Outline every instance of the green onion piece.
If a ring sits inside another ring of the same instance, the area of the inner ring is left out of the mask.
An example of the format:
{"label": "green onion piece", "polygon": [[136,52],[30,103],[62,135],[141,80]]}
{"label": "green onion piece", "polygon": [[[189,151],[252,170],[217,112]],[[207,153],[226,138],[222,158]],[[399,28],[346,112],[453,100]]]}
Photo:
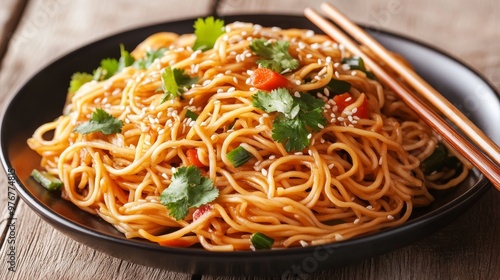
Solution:
{"label": "green onion piece", "polygon": [[349,92],[351,88],[351,84],[348,82],[342,80],[332,79],[331,79],[329,83],[328,82],[327,87],[332,93],[337,94],[341,94],[347,92]]}
{"label": "green onion piece", "polygon": [[61,189],[63,185],[62,181],[51,174],[45,171],[39,171],[35,169],[34,169],[31,174],[31,175],[34,179],[36,181],[46,188],[47,190],[52,191],[60,190]]}
{"label": "green onion piece", "polygon": [[190,119],[195,121],[198,117],[198,116],[199,115],[194,112],[188,109],[186,112],[185,117],[189,119],[190,117]]}
{"label": "green onion piece", "polygon": [[255,232],[250,236],[250,240],[255,250],[266,249],[271,249],[274,242],[274,239],[264,234],[259,232]]}
{"label": "green onion piece", "polygon": [[445,166],[448,158],[448,153],[446,147],[441,143],[439,143],[433,153],[428,157],[424,160],[422,161],[421,166],[422,169],[425,175],[429,175],[434,172],[442,170]]}
{"label": "green onion piece", "polygon": [[243,146],[239,146],[227,154],[228,159],[230,160],[234,167],[238,167],[242,165],[248,161],[253,158],[253,155],[242,147]]}
{"label": "green onion piece", "polygon": [[364,61],[359,57],[352,57],[350,58],[344,58],[342,61],[343,64],[345,64],[349,65],[350,69],[355,70],[359,70],[365,73],[368,78],[370,79],[374,79],[376,78],[373,72],[367,70],[365,66]]}
{"label": "green onion piece", "polygon": [[353,57],[349,58],[344,58],[342,61],[343,64],[345,64],[349,65],[350,69],[355,70],[359,70],[365,72],[366,70],[364,63],[364,61],[359,57]]}

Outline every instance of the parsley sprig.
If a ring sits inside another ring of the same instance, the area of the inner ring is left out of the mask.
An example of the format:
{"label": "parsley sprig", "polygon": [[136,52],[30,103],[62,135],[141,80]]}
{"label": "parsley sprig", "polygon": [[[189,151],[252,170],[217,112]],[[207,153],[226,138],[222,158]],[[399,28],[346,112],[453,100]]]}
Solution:
{"label": "parsley sprig", "polygon": [[264,58],[256,62],[262,66],[260,67],[268,68],[276,72],[281,73],[283,70],[288,69],[293,70],[299,67],[299,61],[290,55],[289,51],[289,42],[285,41],[281,41],[271,42],[267,40],[263,39],[253,39],[250,44],[250,49],[255,53]]}
{"label": "parsley sprig", "polygon": [[252,104],[256,107],[268,113],[278,112],[278,114],[273,122],[273,132],[272,136],[275,141],[284,144],[285,149],[289,152],[302,150],[308,146],[310,141],[308,135],[313,131],[317,131],[326,124],[326,119],[323,115],[323,110],[324,102],[308,94],[300,93],[299,96],[292,96],[286,88],[279,88],[268,93],[264,91],[259,91],[252,96]]}
{"label": "parsley sprig", "polygon": [[189,208],[194,207],[200,207],[200,206],[211,202],[217,198],[219,194],[218,190],[211,179],[202,176],[200,169],[194,166],[187,167],[180,167],[173,175],[172,183],[164,190],[160,196],[160,202],[170,210],[169,215],[178,220],[184,219],[188,212]]}
{"label": "parsley sprig", "polygon": [[92,113],[90,120],[86,122],[81,124],[74,129],[74,131],[84,134],[88,134],[94,132],[101,132],[107,135],[115,133],[120,133],[123,126],[123,121],[120,120],[114,117],[102,109],[98,108]]}

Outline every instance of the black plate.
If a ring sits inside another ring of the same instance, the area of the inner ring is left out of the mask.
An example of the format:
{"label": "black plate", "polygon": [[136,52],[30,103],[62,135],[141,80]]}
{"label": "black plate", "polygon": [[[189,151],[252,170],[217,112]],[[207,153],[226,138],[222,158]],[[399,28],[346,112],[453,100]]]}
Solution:
{"label": "black plate", "polygon": [[[92,71],[99,63],[102,58],[118,56],[120,43],[131,49],[153,32],[172,31],[179,33],[192,33],[194,18],[131,30],[96,42],[72,52],[49,65],[29,80],[12,99],[4,114],[1,127],[2,165],[11,174],[15,174],[15,183],[18,193],[26,203],[46,221],[59,230],[77,241],[121,259],[168,270],[199,274],[234,275],[279,275],[309,272],[319,269],[345,265],[385,253],[410,244],[438,230],[469,208],[490,186],[487,180],[475,170],[465,182],[453,190],[438,193],[436,201],[430,207],[416,211],[411,220],[399,227],[345,241],[318,247],[294,248],[285,250],[249,252],[226,252],[216,253],[194,248],[169,248],[139,240],[129,240],[104,221],[82,211],[56,194],[51,194],[30,179],[29,172],[39,166],[40,157],[27,148],[26,141],[40,124],[54,119],[61,113],[71,74],[78,71]],[[492,120],[500,120],[500,105],[498,93],[478,74],[460,62],[433,48],[401,36],[378,30],[371,30],[372,35],[388,48],[405,56],[422,76],[466,114],[489,136],[495,141],[500,142],[500,131]],[[317,30],[306,18],[295,16],[271,15],[240,15],[224,17],[226,22],[239,21],[255,22],[265,26],[296,27]]]}

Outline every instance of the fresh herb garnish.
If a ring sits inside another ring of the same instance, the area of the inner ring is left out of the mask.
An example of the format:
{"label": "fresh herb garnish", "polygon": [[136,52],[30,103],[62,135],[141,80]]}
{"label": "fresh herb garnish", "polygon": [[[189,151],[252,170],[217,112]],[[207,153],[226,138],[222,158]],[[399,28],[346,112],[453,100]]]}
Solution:
{"label": "fresh herb garnish", "polygon": [[107,58],[102,60],[101,59],[100,67],[97,68],[94,72],[93,79],[97,81],[107,80],[117,72],[119,68],[119,65],[118,60],[111,58]]}
{"label": "fresh herb garnish", "polygon": [[84,134],[88,134],[94,132],[101,132],[107,135],[115,133],[120,133],[123,126],[123,121],[120,120],[114,117],[102,109],[98,108],[93,112],[90,120],[76,127],[74,131]]}
{"label": "fresh herb garnish", "polygon": [[186,88],[197,82],[199,78],[197,77],[191,77],[185,73],[184,69],[179,69],[168,66],[162,72],[161,78],[162,82],[162,88],[165,94],[162,100],[162,102],[173,99],[180,96],[184,92]]}
{"label": "fresh herb garnish", "polygon": [[93,80],[93,76],[91,74],[87,73],[79,72],[77,72],[72,75],[68,92],[72,94],[76,92],[82,85]]}
{"label": "fresh herb garnish", "polygon": [[188,119],[192,119],[190,120],[196,121],[199,115],[192,111],[188,109],[187,110],[185,116]]}
{"label": "fresh herb garnish", "polygon": [[350,69],[355,70],[359,70],[365,73],[367,77],[371,79],[375,79],[376,78],[373,72],[367,70],[364,63],[363,59],[360,57],[351,57],[349,58],[344,58],[342,61],[343,64],[345,64],[349,65]]}
{"label": "fresh herb garnish", "polygon": [[250,44],[250,49],[255,53],[264,58],[256,62],[261,65],[261,67],[267,68],[279,73],[286,69],[293,70],[299,67],[299,61],[291,56],[288,50],[289,48],[289,43],[286,41],[282,41],[270,42],[264,39],[253,39]]}
{"label": "fresh herb garnish", "polygon": [[159,48],[161,49],[153,50],[148,50],[146,53],[144,58],[138,60],[133,63],[133,66],[140,69],[146,69],[150,67],[156,59],[161,58],[164,54],[167,49],[165,48]]}
{"label": "fresh herb garnish", "polygon": [[118,61],[118,66],[119,64],[118,71],[124,70],[123,69],[134,64],[135,60],[130,54],[129,52],[125,50],[125,48],[123,44],[120,44],[120,57]]}
{"label": "fresh herb garnish", "polygon": [[188,213],[189,208],[194,207],[200,207],[200,206],[211,202],[217,198],[219,194],[218,190],[211,179],[202,176],[200,169],[194,166],[190,166],[188,167],[181,167],[173,174],[172,181],[168,187],[164,190],[160,196],[160,202],[170,210],[169,215],[178,220],[184,219]]}
{"label": "fresh herb garnish", "polygon": [[349,92],[351,88],[351,84],[348,82],[341,80],[334,79],[332,78],[328,84],[326,86],[327,89],[334,94],[341,94],[347,92]]}
{"label": "fresh herb garnish", "polygon": [[197,37],[193,46],[193,50],[198,50],[205,51],[213,48],[216,41],[221,35],[225,33],[224,25],[225,25],[224,21],[220,19],[216,19],[213,17],[208,17],[205,19],[199,18],[195,21],[194,26],[194,33]]}
{"label": "fresh herb garnish", "polygon": [[263,91],[259,91],[252,96],[252,102],[254,106],[268,113],[277,112],[279,113],[273,122],[273,139],[278,142],[283,143],[285,148],[288,152],[295,151],[300,151],[309,145],[309,138],[310,130],[317,131],[326,124],[326,119],[323,115],[323,110],[324,102],[308,94],[301,93],[297,96],[291,96],[287,89],[283,88],[279,88],[268,93]]}

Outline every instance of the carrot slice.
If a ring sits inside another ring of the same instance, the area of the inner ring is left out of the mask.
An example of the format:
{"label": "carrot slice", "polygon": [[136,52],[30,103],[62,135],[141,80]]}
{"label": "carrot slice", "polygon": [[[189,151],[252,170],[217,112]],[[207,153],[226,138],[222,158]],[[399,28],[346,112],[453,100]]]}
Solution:
{"label": "carrot slice", "polygon": [[270,91],[282,87],[286,87],[289,83],[288,79],[282,75],[267,68],[257,68],[254,72],[252,78],[252,85],[258,89]]}
{"label": "carrot slice", "polygon": [[189,149],[187,152],[187,157],[190,163],[195,166],[199,168],[202,168],[206,166],[199,160],[198,153],[196,149]]}

